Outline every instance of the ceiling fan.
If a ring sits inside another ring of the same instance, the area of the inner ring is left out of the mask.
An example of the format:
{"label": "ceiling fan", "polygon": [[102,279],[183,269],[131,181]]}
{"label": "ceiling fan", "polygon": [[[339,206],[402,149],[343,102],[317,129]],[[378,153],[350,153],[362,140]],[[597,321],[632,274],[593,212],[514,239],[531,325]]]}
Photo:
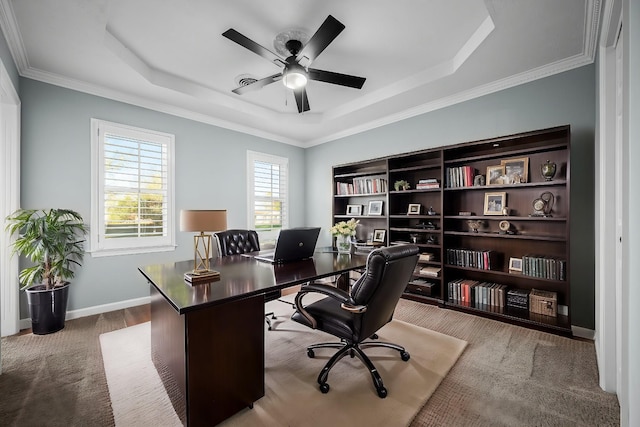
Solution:
{"label": "ceiling fan", "polygon": [[299,114],[310,110],[305,86],[309,80],[313,80],[360,89],[365,82],[366,78],[310,68],[308,67],[332,41],[344,30],[345,26],[330,14],[320,27],[304,46],[300,40],[290,39],[284,45],[290,54],[287,58],[283,58],[255,42],[233,29],[226,30],[222,35],[227,38],[283,68],[281,72],[234,89],[233,92],[240,95],[263,87],[277,81],[282,80],[285,86],[293,90]]}

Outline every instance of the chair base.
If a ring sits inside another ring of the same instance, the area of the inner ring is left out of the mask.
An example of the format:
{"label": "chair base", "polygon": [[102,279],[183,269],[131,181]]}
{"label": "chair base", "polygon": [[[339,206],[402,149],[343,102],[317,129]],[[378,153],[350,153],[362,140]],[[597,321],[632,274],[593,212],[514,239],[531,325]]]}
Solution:
{"label": "chair base", "polygon": [[384,399],[387,395],[387,390],[384,386],[381,376],[367,355],[363,352],[362,348],[377,347],[385,347],[399,351],[402,360],[407,362],[410,358],[410,354],[401,346],[393,343],[373,341],[367,341],[360,343],[350,343],[344,340],[340,342],[318,343],[307,347],[307,355],[311,358],[315,357],[314,349],[325,348],[335,348],[339,349],[329,360],[323,368],[320,373],[317,380],[320,389],[323,393],[327,393],[330,388],[327,382],[329,372],[336,363],[348,354],[352,357],[356,356],[360,359],[370,372],[373,382],[375,388],[379,397]]}
{"label": "chair base", "polygon": [[269,313],[265,313],[265,320],[268,325],[268,330],[272,330],[272,326],[271,319],[277,319],[277,318],[274,313],[275,312],[267,312]]}

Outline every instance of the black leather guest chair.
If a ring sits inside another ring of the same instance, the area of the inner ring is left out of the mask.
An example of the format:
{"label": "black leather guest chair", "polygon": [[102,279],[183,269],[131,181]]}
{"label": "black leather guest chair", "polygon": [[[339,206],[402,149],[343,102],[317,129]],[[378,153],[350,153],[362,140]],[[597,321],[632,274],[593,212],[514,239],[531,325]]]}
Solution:
{"label": "black leather guest chair", "polygon": [[[402,360],[407,361],[410,357],[409,353],[400,345],[372,340],[377,338],[376,332],[391,320],[396,306],[416,266],[418,258],[418,247],[413,245],[401,245],[373,250],[367,260],[365,272],[352,287],[350,293],[331,286],[320,284],[310,284],[304,287],[298,292],[295,302],[296,310],[292,316],[292,320],[314,329],[323,331],[339,338],[340,342],[321,343],[312,345],[307,348],[307,355],[312,359],[315,355],[314,350],[320,348],[335,348],[339,349],[329,360],[321,371],[317,380],[323,393],[327,393],[329,389],[327,382],[329,371],[345,355],[356,356],[364,363],[370,372],[379,397],[383,398],[387,396],[387,390],[378,371],[362,349],[368,347],[382,346],[399,351]],[[328,297],[304,306],[303,298],[310,293],[320,293]]]}
{"label": "black leather guest chair", "polygon": [[[214,233],[219,257],[241,254],[260,250],[260,246],[258,233],[254,230],[235,229],[231,229],[225,231]],[[265,303],[277,299],[282,295],[280,290],[265,293]],[[271,319],[276,319],[274,312],[265,313],[265,319],[268,325],[268,329],[272,331]]]}

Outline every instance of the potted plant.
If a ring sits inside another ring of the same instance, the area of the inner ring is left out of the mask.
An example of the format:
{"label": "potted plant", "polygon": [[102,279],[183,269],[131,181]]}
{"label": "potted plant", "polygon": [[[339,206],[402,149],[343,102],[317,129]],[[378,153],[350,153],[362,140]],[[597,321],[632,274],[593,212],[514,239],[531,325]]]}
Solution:
{"label": "potted plant", "polygon": [[49,334],[64,328],[68,297],[69,279],[74,277],[73,268],[81,265],[84,254],[83,242],[88,229],[79,213],[66,209],[30,210],[20,209],[7,217],[6,229],[11,235],[19,234],[13,245],[13,253],[27,257],[34,265],[19,271],[20,288],[26,290],[32,324],[33,334]]}

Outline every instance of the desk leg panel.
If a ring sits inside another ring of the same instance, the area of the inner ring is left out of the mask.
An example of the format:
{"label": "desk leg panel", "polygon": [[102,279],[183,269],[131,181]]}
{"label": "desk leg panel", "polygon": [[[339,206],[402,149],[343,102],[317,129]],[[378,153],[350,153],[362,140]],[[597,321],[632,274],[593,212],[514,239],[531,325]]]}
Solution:
{"label": "desk leg panel", "polygon": [[151,357],[174,408],[183,425],[187,425],[186,412],[186,361],[185,322],[184,317],[177,312],[158,291],[155,287],[151,284]]}
{"label": "desk leg panel", "polygon": [[220,422],[252,404],[264,395],[264,298],[262,294],[253,297],[192,311],[185,314],[187,342],[187,378],[188,418],[190,426],[214,425]]}

